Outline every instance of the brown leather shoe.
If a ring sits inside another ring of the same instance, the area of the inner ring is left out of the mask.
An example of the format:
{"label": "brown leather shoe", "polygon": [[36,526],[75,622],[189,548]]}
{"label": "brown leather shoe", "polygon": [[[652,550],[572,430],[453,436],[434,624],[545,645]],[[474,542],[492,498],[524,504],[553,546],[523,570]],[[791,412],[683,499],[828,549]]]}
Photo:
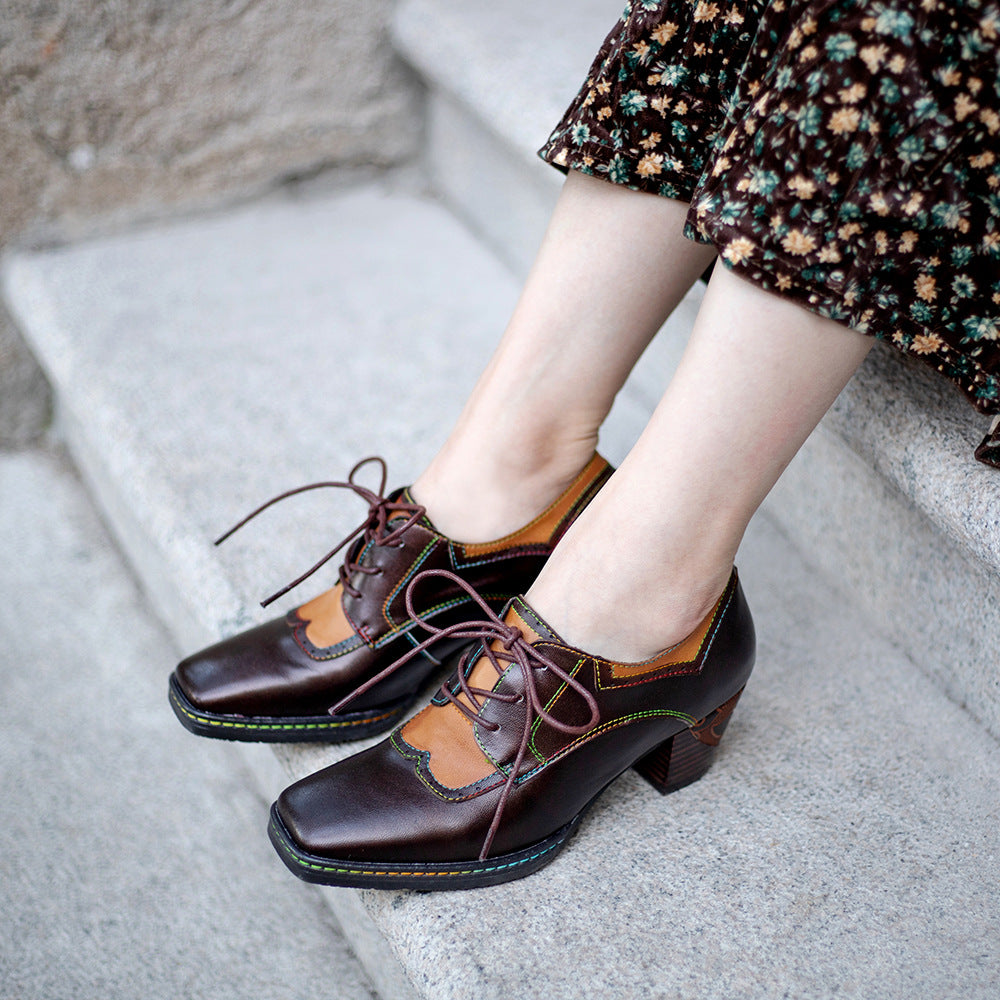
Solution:
{"label": "brown leather shoe", "polygon": [[565,645],[520,597],[513,599],[502,621],[481,605],[491,621],[440,631],[443,638],[476,631],[480,640],[462,654],[454,675],[427,708],[378,745],[301,780],[283,792],[271,810],[270,836],[281,858],[294,874],[310,882],[373,888],[457,889],[490,885],[526,876],[551,861],[576,829],[591,803],[621,772],[633,766],[663,794],[703,776],[754,664],[755,642],[752,620],[735,572],[714,609],[688,638],[649,661],[622,664],[601,659]]}
{"label": "brown leather shoe", "polygon": [[[353,482],[357,465],[346,483],[313,484],[349,487],[369,501],[368,518],[346,541],[358,536],[349,548],[336,586],[286,615],[214,645],[182,661],[170,679],[170,702],[181,724],[198,735],[232,740],[278,742],[309,741],[341,742],[381,732],[396,724],[449,650],[423,653],[355,699],[349,711],[331,715],[331,707],[413,648],[423,637],[411,610],[439,628],[476,616],[470,595],[455,581],[468,581],[497,608],[530,585],[564,531],[610,476],[612,468],[596,454],[570,487],[536,519],[517,532],[489,543],[461,544],[439,533],[405,488],[384,497],[385,470],[382,462],[382,485],[376,493]],[[421,589],[415,609],[407,610],[406,585],[419,570],[445,567],[457,575]]]}

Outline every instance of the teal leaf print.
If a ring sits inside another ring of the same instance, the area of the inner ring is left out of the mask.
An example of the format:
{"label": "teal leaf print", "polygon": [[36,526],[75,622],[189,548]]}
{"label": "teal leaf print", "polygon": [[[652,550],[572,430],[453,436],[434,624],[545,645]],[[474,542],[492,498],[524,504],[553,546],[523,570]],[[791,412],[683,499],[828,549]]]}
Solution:
{"label": "teal leaf print", "polygon": [[623,94],[619,101],[619,108],[625,115],[634,116],[646,107],[648,102],[646,96],[637,90],[633,90]]}

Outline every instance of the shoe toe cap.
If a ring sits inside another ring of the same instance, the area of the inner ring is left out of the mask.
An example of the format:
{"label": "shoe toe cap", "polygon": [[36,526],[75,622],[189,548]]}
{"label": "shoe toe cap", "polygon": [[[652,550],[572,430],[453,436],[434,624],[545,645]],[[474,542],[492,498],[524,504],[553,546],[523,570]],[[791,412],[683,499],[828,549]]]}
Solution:
{"label": "shoe toe cap", "polygon": [[192,704],[207,711],[238,714],[259,712],[273,702],[273,689],[276,684],[285,684],[292,664],[288,646],[292,633],[283,619],[276,619],[208,647],[184,659],[176,668],[174,676],[181,691]]}
{"label": "shoe toe cap", "polygon": [[437,862],[477,855],[482,839],[480,811],[474,803],[440,800],[417,779],[412,765],[387,741],[296,782],[282,793],[274,807],[288,834],[302,851],[318,857],[343,860],[396,862]]}

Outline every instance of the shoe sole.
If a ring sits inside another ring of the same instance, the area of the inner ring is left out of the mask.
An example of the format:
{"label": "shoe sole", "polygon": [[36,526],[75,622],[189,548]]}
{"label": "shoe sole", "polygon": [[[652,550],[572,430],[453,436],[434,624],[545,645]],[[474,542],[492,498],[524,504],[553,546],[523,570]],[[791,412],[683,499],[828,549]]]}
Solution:
{"label": "shoe sole", "polygon": [[323,742],[332,743],[356,740],[382,733],[392,728],[399,722],[414,699],[408,698],[377,709],[339,715],[293,717],[243,716],[211,713],[195,706],[183,693],[175,675],[170,675],[169,700],[175,714],[183,726],[196,735],[232,741],[288,743],[295,742]]}
{"label": "shoe sole", "polygon": [[276,806],[272,806],[268,831],[270,839],[280,858],[293,874],[307,882],[333,886],[386,889],[412,889],[425,891],[470,889],[505,883],[534,873],[553,860],[575,832],[590,806],[589,804],[567,824],[543,840],[519,851],[508,854],[492,856],[484,860],[435,863],[397,863],[345,861],[310,854],[297,846],[279,816]]}

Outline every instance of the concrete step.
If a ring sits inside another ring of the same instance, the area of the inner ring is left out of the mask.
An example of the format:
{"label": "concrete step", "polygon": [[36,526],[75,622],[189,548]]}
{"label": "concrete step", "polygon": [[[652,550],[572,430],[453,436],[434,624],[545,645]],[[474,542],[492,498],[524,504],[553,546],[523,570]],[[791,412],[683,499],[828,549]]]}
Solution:
{"label": "concrete step", "polygon": [[[749,532],[740,563],[760,633],[759,667],[712,773],[692,787],[662,799],[629,772],[607,791],[565,853],[535,877],[479,892],[430,894],[327,890],[324,895],[384,998],[519,997],[687,997],[711,992],[736,998],[994,997],[1000,984],[999,900],[994,889],[1000,870],[1000,747],[870,625],[852,599],[812,571],[764,514]],[[342,476],[358,457],[377,450],[389,458],[392,482],[407,481],[438,445],[507,315],[516,288],[509,274],[439,206],[406,192],[372,188],[281,201],[72,248],[11,258],[4,270],[5,293],[56,390],[61,426],[88,481],[173,635],[186,649],[263,617],[250,602],[284,582],[358,523],[357,504],[321,498],[290,501],[217,551],[208,540],[259,501],[301,481]],[[286,773],[297,777],[355,748],[282,748]],[[209,760],[226,747],[181,734]]]}
{"label": "concrete step", "polygon": [[[855,592],[876,626],[890,636],[955,699],[1000,736],[1000,682],[996,638],[1000,631],[1000,473],[977,464],[970,455],[988,424],[939,379],[882,346],[876,350],[787,473],[767,505],[788,534],[826,578]],[[602,39],[620,14],[621,0],[515,0],[501,5],[453,0],[402,0],[393,25],[395,45],[428,82],[429,127],[424,162],[429,181],[440,196],[521,273],[526,271],[560,185],[560,175],[534,155],[580,85]],[[621,394],[631,418],[614,443],[621,452],[628,449],[627,427],[640,428],[677,362],[702,293],[696,287]]]}
{"label": "concrete step", "polygon": [[254,791],[243,756],[226,744],[207,752],[188,738],[163,709],[163,677],[176,659],[176,646],[150,612],[66,459],[46,452],[0,453],[0,786],[3,791],[3,822],[0,828],[0,995],[11,1000],[177,998],[235,1000],[258,996],[281,1000],[374,1000],[374,992],[319,895],[292,885],[263,839],[265,801]]}
{"label": "concrete step", "polygon": [[561,174],[535,156],[583,80],[601,41],[621,14],[622,0],[509,0],[502,4],[448,0],[401,0],[391,28],[395,46],[428,83],[428,121],[423,163],[438,195],[520,273],[527,272],[561,185]]}

